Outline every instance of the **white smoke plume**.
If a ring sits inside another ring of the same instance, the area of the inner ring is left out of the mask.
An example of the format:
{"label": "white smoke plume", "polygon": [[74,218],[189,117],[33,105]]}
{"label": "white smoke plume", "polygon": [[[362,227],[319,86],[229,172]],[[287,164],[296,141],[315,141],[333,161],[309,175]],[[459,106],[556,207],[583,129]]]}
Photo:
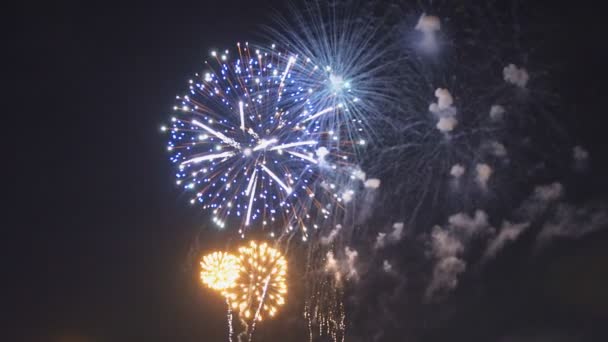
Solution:
{"label": "white smoke plume", "polygon": [[353,171],[352,176],[355,179],[357,179],[361,181],[365,181],[366,177],[366,173],[360,169],[358,168]]}
{"label": "white smoke plume", "polygon": [[507,221],[504,221],[500,230],[498,234],[489,243],[486,249],[482,258],[483,262],[489,260],[495,257],[498,252],[508,243],[517,239],[522,232],[527,229],[531,225],[527,222],[517,224],[513,224]]}
{"label": "white smoke plume", "polygon": [[573,161],[574,159],[574,168],[580,171],[584,170],[588,166],[589,156],[589,152],[581,146],[575,146],[572,151]]}
{"label": "white smoke plume", "polygon": [[394,242],[401,240],[402,237],[404,232],[403,230],[404,228],[404,223],[402,222],[398,222],[393,224],[393,230],[389,236],[389,240],[393,241]]}
{"label": "white smoke plume", "polygon": [[462,234],[468,238],[474,235],[481,233],[484,229],[489,227],[488,218],[486,213],[482,210],[476,210],[475,215],[472,217],[465,213],[458,213],[449,217],[447,222],[457,231]]}
{"label": "white smoke plume", "polygon": [[318,158],[319,164],[322,165],[327,165],[325,161],[325,157],[329,154],[329,150],[325,147],[321,146],[323,147],[319,147],[315,152],[315,153]]}
{"label": "white smoke plume", "polygon": [[438,259],[443,259],[449,257],[458,255],[464,251],[464,246],[461,240],[452,234],[447,230],[442,228],[439,226],[435,226],[432,231],[431,236],[431,244],[433,256]]}
{"label": "white smoke plume", "polygon": [[328,251],[326,255],[325,272],[333,274],[337,285],[341,285],[344,279],[348,280],[352,280],[356,281],[359,277],[358,272],[356,268],[356,263],[358,255],[357,251],[347,246],[344,250],[344,259],[337,259],[332,251]]}
{"label": "white smoke plume", "polygon": [[550,184],[537,186],[535,187],[533,196],[535,199],[547,202],[554,201],[562,197],[563,193],[563,184],[556,182]]}
{"label": "white smoke plume", "polygon": [[429,108],[430,111],[437,114],[444,112],[442,111],[447,111],[453,108],[453,98],[451,94],[448,89],[442,88],[437,88],[435,92],[435,96],[437,97],[437,103],[432,103]]}
{"label": "white smoke plume", "polygon": [[342,192],[341,198],[344,203],[348,203],[352,201],[354,195],[354,191],[352,190],[348,190],[343,193]]}
{"label": "white smoke plume", "polygon": [[419,45],[421,49],[425,52],[430,53],[437,51],[438,45],[436,36],[436,32],[441,29],[441,25],[440,20],[437,16],[427,15],[423,13],[420,17],[415,28],[418,31],[422,32],[423,35],[422,40]]}
{"label": "white smoke plume", "polygon": [[386,235],[388,234],[381,232],[379,232],[377,236],[376,241],[374,245],[374,249],[378,249],[383,248],[386,244]]}
{"label": "white smoke plume", "polygon": [[476,179],[478,183],[483,190],[487,189],[487,184],[493,172],[493,170],[488,164],[482,163],[480,163],[476,165],[476,170],[477,174]]}
{"label": "white smoke plume", "polygon": [[335,228],[331,230],[327,237],[321,237],[320,242],[323,245],[327,245],[333,243],[333,242],[338,235],[341,229],[342,229],[342,225],[338,224]]}
{"label": "white smoke plume", "polygon": [[437,123],[436,126],[437,129],[442,132],[452,132],[458,123],[457,119],[453,117],[441,117]]}
{"label": "white smoke plume", "polygon": [[536,186],[530,197],[523,202],[518,210],[518,215],[525,220],[534,220],[545,212],[550,206],[550,205],[558,200],[563,196],[564,190],[563,185],[558,182]]}
{"label": "white smoke plume", "polygon": [[346,268],[345,272],[347,279],[359,280],[358,279],[358,274],[357,270],[355,266],[356,260],[358,256],[358,252],[357,251],[352,249],[347,246],[346,248],[345,246],[346,264]]}
{"label": "white smoke plume", "polygon": [[332,274],[334,274],[335,279],[336,283],[340,284],[341,282],[342,277],[339,265],[338,266],[338,262],[334,257],[334,255],[332,251],[328,251],[326,255],[325,272]]}
{"label": "white smoke plume", "polygon": [[[376,178],[369,178],[363,182],[364,189],[363,193],[363,197],[361,198],[360,205],[356,214],[356,222],[359,223],[365,222],[371,215],[373,211],[373,208],[376,204],[376,199],[378,195],[377,189],[380,187],[381,183],[380,179]],[[364,172],[362,175],[365,176]]]}
{"label": "white smoke plume", "polygon": [[589,157],[589,152],[581,146],[575,146],[573,149],[573,158],[578,161],[583,161],[588,159]]}
{"label": "white smoke plume", "polygon": [[501,121],[503,120],[505,112],[506,112],[503,106],[499,105],[492,105],[490,110],[490,114],[489,115],[491,120],[496,122]]}
{"label": "white smoke plume", "polygon": [[448,227],[445,229],[439,226],[435,226],[432,231],[430,239],[432,256],[436,261],[434,266],[432,279],[426,290],[426,296],[428,300],[438,292],[447,292],[454,288],[458,283],[458,275],[465,271],[467,264],[461,257],[472,238],[483,233],[493,233],[494,229],[489,224],[487,214],[481,210],[477,210],[472,217],[465,213],[458,213],[448,218]]}
{"label": "white smoke plume", "polygon": [[575,206],[570,204],[560,203],[557,207],[554,214],[543,226],[542,230],[537,237],[537,240],[541,245],[555,238],[579,238],[588,234],[608,227],[608,203],[602,202],[597,203],[593,203],[580,207]]}
{"label": "white smoke plume", "polygon": [[509,64],[508,66],[504,67],[503,72],[503,76],[505,81],[515,85],[522,88],[525,88],[529,79],[529,74],[525,68],[519,68],[513,64]]}
{"label": "white smoke plume", "polygon": [[457,164],[453,165],[450,171],[450,175],[457,179],[464,175],[464,174],[466,170],[464,166],[460,164]]}
{"label": "white smoke plume", "polygon": [[393,272],[392,271],[392,266],[388,260],[384,260],[383,263],[383,268],[384,272],[389,273]]}
{"label": "white smoke plume", "polygon": [[389,234],[381,232],[377,235],[376,241],[374,245],[374,249],[379,249],[384,247],[388,244],[392,244],[398,242],[403,238],[404,234],[404,222],[398,222],[393,224],[392,228],[393,230]]}
{"label": "white smoke plume", "polygon": [[431,103],[429,107],[429,111],[440,116],[454,116],[456,113],[456,109],[453,105],[453,98],[449,90],[442,88],[437,88],[434,93],[437,98],[437,103]]}
{"label": "white smoke plume", "polygon": [[429,285],[426,290],[426,298],[429,299],[435,295],[438,291],[448,291],[456,287],[458,283],[458,276],[466,270],[466,263],[462,260],[454,256],[450,256],[437,262],[433,271],[433,277]]}
{"label": "white smoke plume", "polygon": [[381,183],[380,179],[374,178],[369,178],[371,179],[367,179],[364,183],[364,187],[368,189],[378,189]]}
{"label": "white smoke plume", "polygon": [[453,105],[453,98],[451,94],[447,89],[441,88],[437,88],[435,92],[435,96],[437,97],[437,103],[432,103],[429,107],[429,111],[434,114],[438,117],[438,121],[436,127],[442,132],[451,132],[455,128],[458,123],[457,119],[454,117],[457,113],[456,109]]}
{"label": "white smoke plume", "polygon": [[496,141],[492,141],[487,144],[487,146],[490,151],[490,153],[497,157],[503,158],[502,157],[507,157],[507,151],[505,147],[502,143]]}
{"label": "white smoke plume", "polygon": [[422,32],[426,34],[433,34],[441,29],[441,24],[439,18],[431,15],[426,15],[424,12],[419,19],[415,29]]}

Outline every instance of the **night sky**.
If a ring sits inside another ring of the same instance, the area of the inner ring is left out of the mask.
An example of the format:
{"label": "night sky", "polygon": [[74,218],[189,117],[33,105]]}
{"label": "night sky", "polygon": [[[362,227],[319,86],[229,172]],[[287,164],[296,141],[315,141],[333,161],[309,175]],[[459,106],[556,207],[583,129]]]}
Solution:
{"label": "night sky", "polygon": [[[272,4],[229,0],[209,2],[126,5],[67,3],[37,6],[30,4],[8,11],[8,62],[4,66],[9,73],[3,140],[10,159],[4,165],[9,192],[3,204],[7,217],[3,242],[3,301],[5,341],[221,341],[226,337],[224,302],[198,283],[197,259],[201,252],[222,244],[222,234],[213,230],[204,211],[191,207],[174,184],[160,126],[166,122],[175,97],[212,48],[231,47],[235,41],[255,40],[260,27],[269,21]],[[608,229],[572,241],[562,241],[533,260],[525,238],[498,259],[493,267],[476,277],[466,278],[444,306],[410,302],[414,307],[393,318],[417,331],[421,341],[602,341],[608,331]],[[593,164],[578,192],[581,197],[606,199],[608,185],[607,120],[605,87],[607,50],[605,43],[606,21],[600,10],[582,2],[542,2],[536,8],[546,20],[535,25],[557,28],[547,33],[548,53],[555,55],[556,88],[561,94],[561,120],[572,138],[589,149]],[[304,341],[307,335],[285,328],[301,317],[298,308],[287,308],[285,316],[260,328],[260,341]],[[371,292],[356,299],[357,308],[381,305]],[[391,279],[378,279],[374,287],[390,286]],[[387,334],[382,341],[402,341],[398,335]],[[372,341],[373,333],[352,340]],[[378,319],[362,313],[357,317],[370,321]]]}

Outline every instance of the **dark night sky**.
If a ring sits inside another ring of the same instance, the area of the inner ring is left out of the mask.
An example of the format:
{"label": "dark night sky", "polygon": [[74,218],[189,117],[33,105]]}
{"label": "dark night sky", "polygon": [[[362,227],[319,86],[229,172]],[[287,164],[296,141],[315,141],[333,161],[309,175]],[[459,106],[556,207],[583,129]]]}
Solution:
{"label": "dark night sky", "polygon": [[[270,18],[260,2],[226,0],[188,4],[168,3],[161,5],[146,3],[138,6],[90,5],[81,2],[36,6],[30,4],[10,11],[8,56],[9,87],[4,135],[10,162],[5,162],[9,192],[4,205],[8,215],[3,242],[3,313],[9,317],[6,341],[214,341],[225,339],[223,303],[198,285],[191,257],[192,243],[208,222],[200,211],[191,209],[174,186],[159,128],[186,80],[213,47],[224,48],[239,40],[254,40],[253,31]],[[594,157],[594,179],[598,189],[606,189],[606,142],[603,124],[607,125],[604,86],[608,56],[602,35],[605,20],[593,6],[582,6],[580,2],[546,2],[548,24],[562,23],[553,35],[561,35],[559,48],[553,45],[554,53],[560,54],[565,107],[572,108],[572,117],[562,118]],[[503,315],[506,324],[492,326],[508,334],[510,316],[531,317],[530,332],[537,326],[549,331],[558,331],[571,317],[572,327],[595,332],[596,324],[608,316],[605,288],[608,283],[608,236],[604,233],[554,250],[546,272],[527,289],[522,279],[512,285],[522,293],[510,294],[480,307],[490,310],[515,298],[528,297],[524,292],[545,293],[543,283],[558,282],[546,296],[570,294],[556,308],[539,301],[531,304],[529,313],[521,306]],[[474,327],[463,318],[446,322],[446,331],[438,330],[428,340],[437,341],[468,335],[455,326]],[[518,271],[503,258],[501,267],[515,278]],[[489,274],[491,284],[504,275]],[[545,316],[552,318],[547,326],[541,322]],[[281,330],[280,340],[286,340],[286,332]],[[207,233],[211,242],[216,233]]]}

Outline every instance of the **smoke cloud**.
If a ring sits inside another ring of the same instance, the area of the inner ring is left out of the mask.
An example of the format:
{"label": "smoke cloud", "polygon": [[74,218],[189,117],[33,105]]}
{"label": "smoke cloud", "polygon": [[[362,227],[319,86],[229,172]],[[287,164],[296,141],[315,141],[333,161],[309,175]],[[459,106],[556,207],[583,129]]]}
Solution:
{"label": "smoke cloud", "polygon": [[547,220],[537,238],[538,243],[544,244],[555,238],[578,238],[601,229],[608,227],[608,204],[604,202],[586,204],[584,207],[578,207],[570,204],[560,203],[556,208],[554,215]]}
{"label": "smoke cloud", "polygon": [[451,94],[447,89],[441,88],[437,88],[434,95],[438,98],[436,103],[431,103],[429,107],[429,111],[434,114],[438,117],[438,121],[436,127],[442,132],[451,132],[455,128],[458,123],[457,119],[455,117],[457,113],[457,109],[453,105],[453,98]]}
{"label": "smoke cloud", "polygon": [[464,174],[466,170],[464,166],[460,164],[456,164],[454,165],[453,165],[450,171],[450,175],[454,177],[455,178],[459,178]]}
{"label": "smoke cloud", "polygon": [[503,106],[499,105],[492,105],[490,111],[489,115],[491,120],[496,122],[501,121],[503,120],[505,112],[506,112]]}
{"label": "smoke cloud", "polygon": [[356,263],[358,255],[357,251],[347,246],[344,250],[344,259],[337,259],[332,251],[328,251],[326,255],[325,271],[330,274],[333,274],[337,285],[341,285],[344,279],[348,280],[352,280],[356,281],[359,277],[356,267]]}
{"label": "smoke cloud", "polygon": [[472,217],[465,213],[458,213],[449,217],[447,222],[460,233],[464,233],[465,237],[469,237],[480,233],[481,231],[489,226],[487,214],[481,210],[476,210],[474,216]]}
{"label": "smoke cloud", "polygon": [[432,53],[438,50],[438,46],[436,32],[440,30],[441,26],[440,19],[435,16],[427,15],[423,13],[420,17],[415,28],[418,31],[422,32],[423,35],[422,40],[419,44],[421,50],[427,53]]}
{"label": "smoke cloud", "polygon": [[476,165],[476,170],[477,174],[476,179],[478,183],[481,187],[483,190],[487,189],[487,184],[493,172],[493,170],[489,165],[484,163],[481,163]]}
{"label": "smoke cloud", "polygon": [[482,261],[487,261],[495,257],[500,250],[508,243],[517,239],[520,234],[530,226],[528,222],[516,224],[513,224],[507,221],[504,221],[500,230],[498,234],[489,242],[487,247],[482,258]]}
{"label": "smoke cloud", "polygon": [[404,222],[398,222],[393,224],[392,231],[388,234],[382,232],[378,233],[375,244],[374,245],[374,249],[379,249],[385,247],[386,245],[395,243],[399,241],[403,238],[404,234]]}
{"label": "smoke cloud", "polygon": [[369,178],[371,179],[367,179],[364,183],[364,187],[368,189],[378,189],[381,183],[380,179],[376,178]]}
{"label": "smoke cloud", "polygon": [[322,245],[327,245],[333,243],[333,242],[342,228],[342,225],[338,224],[335,228],[330,231],[329,235],[325,237],[321,237],[320,241]]}
{"label": "smoke cloud", "polygon": [[508,66],[504,67],[503,71],[503,75],[505,82],[513,84],[521,88],[525,88],[529,79],[529,74],[525,68],[519,68],[513,64],[509,64]]}

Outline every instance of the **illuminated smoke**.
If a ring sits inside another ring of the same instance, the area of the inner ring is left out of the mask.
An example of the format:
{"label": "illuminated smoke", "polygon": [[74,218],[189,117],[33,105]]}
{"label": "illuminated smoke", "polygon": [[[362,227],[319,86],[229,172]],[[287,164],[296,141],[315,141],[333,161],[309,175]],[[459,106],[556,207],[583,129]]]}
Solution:
{"label": "illuminated smoke", "polygon": [[481,163],[476,165],[476,173],[477,171],[476,179],[478,183],[481,187],[483,190],[487,189],[487,184],[493,172],[493,170],[489,165],[484,163]]}
{"label": "illuminated smoke", "polygon": [[375,178],[369,178],[371,179],[367,179],[364,183],[364,187],[368,189],[375,189],[379,188],[381,182],[379,179]]}
{"label": "illuminated smoke", "polygon": [[464,166],[460,164],[456,164],[454,165],[453,165],[450,171],[450,175],[454,177],[455,178],[460,178],[463,174],[464,176],[465,170],[466,170]]}
{"label": "illuminated smoke", "polygon": [[496,122],[501,121],[503,120],[505,112],[506,112],[503,106],[499,105],[492,105],[490,111],[489,115],[491,120]]}
{"label": "illuminated smoke", "polygon": [[487,215],[483,210],[476,210],[473,218],[466,213],[458,213],[449,217],[447,222],[458,231],[463,233],[467,236],[471,236],[479,233],[485,228],[489,226]]}
{"label": "illuminated smoke", "polygon": [[516,224],[513,224],[507,221],[504,221],[499,232],[489,243],[485,251],[483,256],[483,260],[486,261],[495,257],[498,252],[508,243],[517,239],[520,234],[531,225],[528,222]]}
{"label": "illuminated smoke", "polygon": [[344,259],[337,259],[332,251],[328,251],[326,254],[326,260],[324,269],[326,273],[333,274],[336,285],[341,286],[344,279],[349,280],[358,280],[359,276],[356,267],[356,263],[358,255],[357,251],[347,246],[344,249]]}
{"label": "illuminated smoke", "polygon": [[404,222],[398,222],[393,224],[391,232],[387,234],[382,232],[378,233],[374,246],[374,249],[379,249],[385,247],[386,245],[395,243],[399,241],[403,238],[404,234]]}
{"label": "illuminated smoke", "polygon": [[327,245],[333,243],[333,242],[342,228],[342,225],[338,224],[334,229],[330,231],[329,235],[325,237],[321,237],[321,239],[320,241],[322,245]]}
{"label": "illuminated smoke", "polygon": [[441,25],[440,20],[437,16],[427,15],[423,13],[420,17],[414,29],[422,33],[422,39],[419,46],[423,52],[430,53],[436,52],[438,48],[436,33],[438,31],[441,29]]}
{"label": "illuminated smoke", "polygon": [[388,260],[384,260],[383,263],[383,268],[384,272],[390,273],[392,270],[392,266]]}
{"label": "illuminated smoke", "polygon": [[550,184],[537,186],[535,187],[533,197],[538,200],[545,201],[545,202],[554,201],[560,198],[563,194],[563,184],[556,182]]}
{"label": "illuminated smoke", "polygon": [[503,76],[505,81],[515,85],[522,88],[525,88],[529,79],[529,74],[525,68],[518,68],[515,64],[510,64],[503,69]]}
{"label": "illuminated smoke", "polygon": [[447,89],[441,88],[437,88],[434,95],[438,98],[436,103],[431,103],[429,107],[429,111],[437,116],[438,120],[436,127],[442,132],[451,132],[455,128],[458,123],[457,119],[455,117],[457,113],[456,109],[453,105],[453,98],[451,94]]}

